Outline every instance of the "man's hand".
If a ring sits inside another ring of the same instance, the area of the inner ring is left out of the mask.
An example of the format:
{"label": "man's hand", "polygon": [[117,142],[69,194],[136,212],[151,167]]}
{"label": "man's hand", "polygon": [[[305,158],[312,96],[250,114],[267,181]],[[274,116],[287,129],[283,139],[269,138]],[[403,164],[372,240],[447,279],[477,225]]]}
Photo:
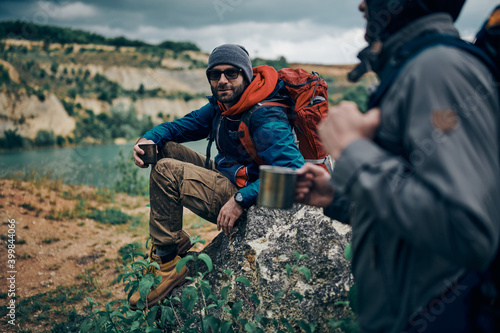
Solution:
{"label": "man's hand", "polygon": [[139,156],[140,155],[144,155],[144,151],[139,147],[139,144],[145,144],[149,143],[154,144],[156,143],[151,140],[145,139],[146,138],[142,138],[138,140],[136,144],[133,148],[133,155],[134,163],[139,167],[143,168],[147,168],[147,167]]}
{"label": "man's hand", "polygon": [[240,217],[243,212],[242,207],[235,201],[233,195],[228,201],[221,209],[217,218],[217,231],[223,230],[224,234],[229,235],[232,231],[234,227],[236,220]]}
{"label": "man's hand", "polygon": [[334,190],[330,183],[331,176],[324,168],[307,162],[304,166],[297,170],[298,177],[296,186],[295,199],[296,202],[319,207],[327,207],[333,200],[334,194]]}
{"label": "man's hand", "polygon": [[327,117],[322,121],[318,127],[318,133],[326,151],[336,160],[347,146],[358,139],[373,139],[375,133],[380,123],[380,110],[376,108],[370,110],[364,114],[360,112],[356,104],[352,102],[341,102],[339,105],[332,107]]}

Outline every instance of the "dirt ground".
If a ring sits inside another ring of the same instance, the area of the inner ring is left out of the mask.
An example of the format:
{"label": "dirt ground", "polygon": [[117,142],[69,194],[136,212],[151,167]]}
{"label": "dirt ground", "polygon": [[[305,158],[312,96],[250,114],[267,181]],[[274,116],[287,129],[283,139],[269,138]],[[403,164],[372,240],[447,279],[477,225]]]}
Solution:
{"label": "dirt ground", "polygon": [[[148,234],[148,218],[149,214],[148,199],[141,197],[136,197],[99,190],[91,187],[65,185],[56,181],[25,181],[0,179],[0,217],[1,221],[0,234],[1,239],[0,256],[3,267],[0,271],[0,305],[6,305],[10,298],[5,295],[9,292],[8,277],[15,275],[15,293],[17,298],[25,298],[55,289],[59,286],[70,286],[89,280],[96,285],[99,292],[91,296],[101,300],[100,304],[119,298],[125,298],[122,284],[109,284],[118,274],[118,267],[122,265],[121,256],[118,252],[122,246],[135,242],[145,244]],[[80,212],[94,208],[102,210],[113,207],[120,209],[127,214],[140,217],[140,221],[119,225],[111,225],[99,222],[86,217],[78,217]],[[191,235],[198,234],[209,243],[218,233],[214,225],[200,219],[191,212],[185,211],[185,228]],[[8,250],[10,235],[15,235],[15,254],[9,263]],[[15,230],[9,229],[9,225],[15,219]],[[196,250],[200,250],[204,247],[200,244]]]}

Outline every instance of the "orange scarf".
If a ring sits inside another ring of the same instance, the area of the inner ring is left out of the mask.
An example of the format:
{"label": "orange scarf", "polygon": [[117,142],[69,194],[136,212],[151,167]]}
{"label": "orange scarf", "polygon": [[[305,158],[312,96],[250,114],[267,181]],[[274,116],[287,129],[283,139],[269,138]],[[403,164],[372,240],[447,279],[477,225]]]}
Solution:
{"label": "orange scarf", "polygon": [[259,102],[263,100],[273,92],[276,86],[278,79],[278,73],[274,68],[266,65],[253,67],[253,80],[244,92],[238,102],[229,109],[227,111],[223,104],[218,101],[218,105],[222,111],[222,115],[227,116],[232,116],[243,112],[249,109]]}

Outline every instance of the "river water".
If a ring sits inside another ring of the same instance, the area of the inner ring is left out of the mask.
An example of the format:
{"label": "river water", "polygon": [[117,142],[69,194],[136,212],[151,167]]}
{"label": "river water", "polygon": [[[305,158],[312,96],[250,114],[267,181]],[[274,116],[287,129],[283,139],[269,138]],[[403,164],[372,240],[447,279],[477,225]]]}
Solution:
{"label": "river water", "polygon": [[[62,179],[66,184],[83,185],[89,185],[99,187],[112,187],[118,176],[116,170],[115,165],[120,159],[120,151],[125,159],[132,160],[132,148],[134,143],[121,145],[102,145],[56,148],[41,149],[5,152],[0,152],[0,178],[12,176],[17,173],[20,174],[30,174],[34,172],[38,175],[48,175],[52,178]],[[206,139],[200,141],[185,143],[186,146],[205,155],[207,144]],[[146,169],[139,169],[140,174],[149,177],[150,168]]]}

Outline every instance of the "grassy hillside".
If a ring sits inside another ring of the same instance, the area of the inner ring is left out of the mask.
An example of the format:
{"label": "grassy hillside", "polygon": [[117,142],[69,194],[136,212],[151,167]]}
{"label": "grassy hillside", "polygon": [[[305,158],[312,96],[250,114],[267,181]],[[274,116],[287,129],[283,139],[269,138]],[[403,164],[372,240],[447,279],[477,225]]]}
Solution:
{"label": "grassy hillside", "polygon": [[[210,92],[204,72],[209,57],[191,42],[165,41],[156,45],[123,37],[111,38],[80,30],[15,21],[0,22],[0,99],[5,106],[0,112],[0,148],[6,149],[87,143],[107,143],[119,138],[134,140],[146,130],[161,122],[173,120],[202,105]],[[328,66],[308,64],[290,64],[283,56],[276,60],[253,58],[254,66],[266,64],[279,69],[285,67],[301,67],[309,71],[319,72],[329,85],[329,97],[332,105],[344,99],[356,101],[362,110],[367,101],[366,82],[354,85],[346,81],[346,75],[351,66]],[[39,120],[46,117],[63,119],[53,111],[58,108],[65,111],[66,127],[57,129],[51,128],[51,122]],[[46,128],[33,126],[47,122]]]}

